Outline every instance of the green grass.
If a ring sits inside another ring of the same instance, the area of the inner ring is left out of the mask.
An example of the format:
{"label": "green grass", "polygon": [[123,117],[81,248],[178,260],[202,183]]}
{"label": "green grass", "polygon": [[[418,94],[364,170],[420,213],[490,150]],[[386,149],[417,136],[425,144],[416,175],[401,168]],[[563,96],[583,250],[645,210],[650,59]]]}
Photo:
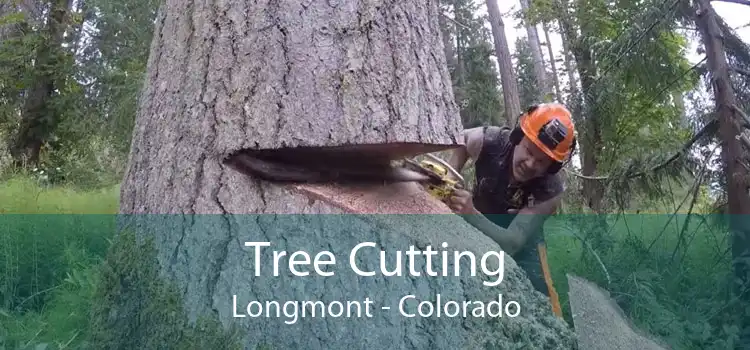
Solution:
{"label": "green grass", "polygon": [[[728,242],[722,230],[698,218],[693,219],[682,240],[678,239],[685,216],[681,214],[669,222],[664,215],[631,215],[610,221],[611,230],[590,240],[591,249],[580,243],[591,223],[570,223],[571,216],[562,216],[551,221],[547,237],[550,265],[567,320],[570,320],[565,273],[574,273],[607,288],[640,327],[661,337],[676,349],[728,349],[737,334],[735,310],[729,302],[728,278],[730,270],[725,252]],[[32,349],[39,344],[48,344],[47,349],[84,348],[90,338],[89,322],[95,293],[102,277],[98,268],[105,257],[114,228],[113,215],[37,215],[42,214],[111,214],[117,212],[119,187],[85,191],[62,187],[46,188],[20,176],[0,184],[0,211],[3,215],[0,231],[0,349]],[[602,265],[593,257],[592,249],[601,257]],[[602,264],[606,269],[611,283],[607,281]]]}
{"label": "green grass", "polygon": [[4,214],[0,226],[0,349],[30,349],[39,344],[48,344],[49,348],[79,348],[85,342],[91,299],[97,280],[95,268],[104,257],[114,228],[111,215],[38,215],[43,214],[115,214],[118,207],[118,187],[82,192],[67,188],[45,188],[28,179],[14,178],[0,184],[0,212]]}
{"label": "green grass", "polygon": [[0,214],[113,214],[117,212],[119,205],[119,186],[97,190],[85,191],[78,191],[71,187],[60,187],[46,188],[41,186],[33,180],[23,177],[15,177],[0,184]]}

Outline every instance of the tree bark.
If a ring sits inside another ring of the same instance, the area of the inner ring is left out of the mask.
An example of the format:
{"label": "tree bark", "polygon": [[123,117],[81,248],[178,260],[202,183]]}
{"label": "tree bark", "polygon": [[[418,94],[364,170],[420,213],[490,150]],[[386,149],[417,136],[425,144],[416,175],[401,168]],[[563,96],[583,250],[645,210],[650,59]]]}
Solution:
{"label": "tree bark", "polygon": [[487,0],[486,2],[493,35],[496,55],[498,62],[504,99],[505,115],[508,125],[514,125],[516,118],[521,115],[520,98],[517,83],[516,76],[513,69],[510,53],[504,29],[504,23],[502,19],[497,0]]}
{"label": "tree bark", "polygon": [[[176,27],[179,32],[168,38],[166,32],[157,33],[152,49],[150,66],[140,115],[155,115],[159,118],[138,117],[131,149],[131,167],[126,178],[122,199],[124,210],[136,212],[216,212],[220,206],[204,198],[187,199],[170,187],[193,188],[195,193],[211,193],[217,184],[205,179],[223,172],[216,160],[240,149],[270,149],[301,146],[334,146],[352,144],[410,143],[425,146],[421,151],[432,151],[457,146],[461,126],[443,53],[437,18],[437,7],[420,5],[399,5],[386,1],[346,7],[286,2],[242,6],[238,3],[225,3],[216,12],[197,3],[190,3],[183,8],[172,2],[167,3],[166,13],[184,12],[192,14],[192,18],[164,16],[162,29]],[[153,184],[148,193],[174,193],[175,198],[152,197],[131,184],[148,178]],[[157,157],[160,167],[150,167],[150,157]],[[250,11],[250,18],[244,19],[243,11]],[[169,156],[156,154],[176,154],[172,160]]]}
{"label": "tree bark", "polygon": [[[154,219],[152,215],[140,215],[135,219],[138,237],[153,237],[161,273],[176,284],[191,322],[202,315],[216,315],[224,325],[241,326],[245,348],[267,343],[274,348],[330,349],[393,346],[397,348],[476,348],[488,341],[506,349],[522,342],[538,347],[574,348],[572,334],[511,260],[506,258],[504,283],[496,289],[482,286],[481,279],[466,273],[459,278],[363,277],[346,268],[349,252],[357,243],[373,241],[388,252],[447,242],[452,249],[480,252],[499,248],[456,215],[406,217],[330,215],[275,215],[280,214],[451,214],[447,207],[414,183],[354,187],[332,184],[292,185],[269,182],[231,170],[221,162],[225,155],[241,149],[283,150],[292,148],[370,145],[370,150],[404,147],[390,157],[456,147],[461,121],[453,101],[440,32],[437,2],[411,0],[337,3],[288,1],[210,3],[168,0],[158,16],[139,113],[134,131],[130,159],[121,191],[121,213],[126,215],[159,213],[186,214],[190,217]],[[523,319],[500,318],[499,324],[472,317],[436,320],[406,318],[398,314],[398,299],[409,294],[432,299],[435,293],[460,300],[496,300],[500,291],[507,298],[516,298],[524,308]],[[373,299],[373,319],[308,317],[290,326],[283,317],[234,318],[234,295],[240,305],[253,300],[264,301],[318,300],[325,302]],[[281,275],[272,277],[270,249],[331,251],[338,261],[334,277],[293,277],[283,264]],[[254,250],[242,244],[248,241],[272,242],[265,250],[261,276],[254,276]],[[360,266],[377,269],[379,248],[366,248]],[[513,339],[502,333],[522,331],[549,336]],[[152,327],[153,320],[138,319],[138,327]],[[197,215],[192,214],[266,214],[270,215]],[[174,220],[161,225],[146,220]],[[424,276],[424,265],[414,266]]]}
{"label": "tree bark", "polygon": [[[710,73],[719,125],[719,133],[722,145],[722,157],[725,168],[726,180],[726,192],[728,196],[728,212],[730,219],[732,254],[736,294],[744,305],[738,310],[747,310],[750,305],[750,259],[750,226],[745,216],[750,214],[749,175],[744,164],[748,158],[739,138],[742,134],[742,117],[738,114],[735,93],[731,84],[729,69],[721,32],[715,11],[708,0],[698,0],[696,23],[702,38],[707,57],[707,65]],[[746,348],[750,343],[750,317],[746,312],[741,326],[740,341],[736,348]]]}

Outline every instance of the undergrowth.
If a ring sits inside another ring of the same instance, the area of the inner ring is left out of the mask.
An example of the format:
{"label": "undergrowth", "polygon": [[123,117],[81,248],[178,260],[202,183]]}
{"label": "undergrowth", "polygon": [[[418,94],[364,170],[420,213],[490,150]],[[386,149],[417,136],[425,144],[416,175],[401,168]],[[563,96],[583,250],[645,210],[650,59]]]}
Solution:
{"label": "undergrowth", "polygon": [[97,190],[84,191],[61,187],[46,188],[33,179],[16,177],[0,185],[0,248],[0,349],[153,349],[169,347],[183,349],[238,348],[237,332],[224,332],[214,320],[201,319],[195,324],[189,325],[175,288],[158,278],[154,262],[153,247],[146,243],[136,245],[132,235],[122,234],[114,240],[116,214],[118,206],[118,186]]}
{"label": "undergrowth", "polygon": [[608,290],[617,303],[639,328],[661,339],[674,349],[733,349],[737,343],[742,312],[731,292],[732,273],[728,234],[725,228],[715,223],[716,215],[692,215],[686,225],[687,215],[654,214],[626,215],[608,217],[609,230],[603,234],[604,242],[598,242],[580,231],[587,224],[579,222],[592,217],[568,216],[553,219],[549,226],[554,227],[547,237],[550,265],[556,287],[560,292],[560,300],[566,320],[572,323],[566,274],[581,276]]}

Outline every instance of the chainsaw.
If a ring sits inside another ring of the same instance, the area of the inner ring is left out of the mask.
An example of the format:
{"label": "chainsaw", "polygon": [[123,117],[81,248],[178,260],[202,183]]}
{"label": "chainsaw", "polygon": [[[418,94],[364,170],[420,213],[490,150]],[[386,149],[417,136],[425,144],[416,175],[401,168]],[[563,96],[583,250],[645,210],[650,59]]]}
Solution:
{"label": "chainsaw", "polygon": [[359,184],[366,183],[419,182],[429,193],[443,202],[447,201],[456,189],[465,188],[465,183],[461,174],[443,160],[429,153],[423,155],[428,159],[406,158],[394,161],[384,157],[364,156],[357,152],[346,152],[341,149],[322,147],[304,147],[292,149],[262,150],[244,150],[233,153],[224,159],[224,163],[244,174],[273,182]]}
{"label": "chainsaw", "polygon": [[413,158],[403,160],[405,167],[416,172],[426,175],[428,179],[421,182],[427,191],[432,195],[444,202],[448,200],[455,190],[465,188],[465,182],[462,175],[445,161],[431,154],[425,154],[426,159],[419,162]]}

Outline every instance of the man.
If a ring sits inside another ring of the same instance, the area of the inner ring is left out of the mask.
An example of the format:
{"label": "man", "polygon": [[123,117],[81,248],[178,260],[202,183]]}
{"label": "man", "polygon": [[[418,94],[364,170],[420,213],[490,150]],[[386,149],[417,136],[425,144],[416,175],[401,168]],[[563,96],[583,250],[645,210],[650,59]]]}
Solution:
{"label": "man", "polygon": [[448,163],[460,172],[469,158],[474,159],[476,172],[476,185],[472,193],[459,189],[449,201],[449,205],[455,213],[462,214],[473,225],[497,242],[526,272],[535,289],[550,297],[554,313],[562,318],[559,302],[552,283],[546,260],[546,248],[541,227],[546,217],[555,213],[560,203],[564,185],[557,173],[575,148],[574,126],[570,112],[561,104],[543,104],[532,107],[519,118],[519,125],[514,129],[491,126],[468,129],[464,131],[465,146],[454,153]]}

